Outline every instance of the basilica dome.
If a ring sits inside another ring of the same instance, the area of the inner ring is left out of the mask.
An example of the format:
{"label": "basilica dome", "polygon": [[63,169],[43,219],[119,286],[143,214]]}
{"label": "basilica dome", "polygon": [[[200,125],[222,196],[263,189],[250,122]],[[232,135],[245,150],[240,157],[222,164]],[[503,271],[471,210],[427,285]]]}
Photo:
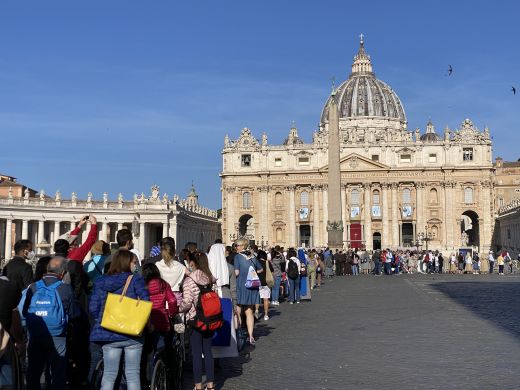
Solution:
{"label": "basilica dome", "polygon": [[[360,47],[352,65],[352,71],[348,79],[339,86],[335,91],[335,98],[338,103],[339,117],[347,119],[354,119],[362,117],[371,117],[397,120],[404,124],[406,123],[406,116],[401,101],[393,89],[382,81],[376,78],[372,68],[370,57],[365,51],[363,38],[361,35]],[[326,103],[322,113],[321,122],[325,122],[328,117],[328,108],[331,96]]]}

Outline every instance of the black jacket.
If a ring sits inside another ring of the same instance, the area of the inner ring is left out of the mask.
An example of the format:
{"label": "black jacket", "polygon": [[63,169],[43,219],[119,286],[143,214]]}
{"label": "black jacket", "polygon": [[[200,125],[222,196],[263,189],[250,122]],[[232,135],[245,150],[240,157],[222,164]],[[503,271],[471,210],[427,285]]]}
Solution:
{"label": "black jacket", "polygon": [[21,292],[15,283],[9,280],[5,277],[0,277],[0,323],[2,324],[3,328],[9,331],[11,327],[12,316],[12,312],[17,306],[20,300],[21,296]]}
{"label": "black jacket", "polygon": [[3,275],[16,284],[18,288],[22,291],[29,286],[29,284],[33,282],[33,271],[31,265],[27,264],[24,258],[19,256],[15,256],[6,264],[3,270]]}

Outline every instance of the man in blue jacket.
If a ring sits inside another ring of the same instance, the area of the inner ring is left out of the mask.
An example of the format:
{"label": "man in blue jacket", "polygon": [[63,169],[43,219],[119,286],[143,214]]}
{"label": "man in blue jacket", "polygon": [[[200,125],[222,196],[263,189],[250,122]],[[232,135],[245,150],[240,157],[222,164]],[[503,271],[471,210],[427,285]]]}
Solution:
{"label": "man in blue jacket", "polygon": [[49,262],[46,273],[41,280],[29,286],[22,311],[23,315],[26,319],[27,329],[29,333],[27,378],[27,388],[32,389],[40,389],[40,378],[46,364],[50,367],[52,389],[65,389],[67,363],[66,358],[66,340],[68,320],[77,316],[74,300],[73,290],[70,285],[61,282],[66,270],[66,261],[63,257],[55,256]]}

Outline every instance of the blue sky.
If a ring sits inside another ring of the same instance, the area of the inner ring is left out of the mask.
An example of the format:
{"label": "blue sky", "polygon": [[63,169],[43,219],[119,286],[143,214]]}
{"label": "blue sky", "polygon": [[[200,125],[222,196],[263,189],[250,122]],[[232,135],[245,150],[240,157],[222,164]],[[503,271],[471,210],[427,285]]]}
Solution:
{"label": "blue sky", "polygon": [[[282,142],[294,120],[302,137],[309,141],[330,90],[330,78],[346,80],[362,31],[377,77],[391,85],[403,101],[410,128],[424,128],[430,116],[439,132],[447,125],[455,129],[467,116],[481,129],[487,124],[494,139],[494,155],[516,160],[520,155],[516,147],[520,141],[518,114],[520,106],[519,1],[432,1],[259,1],[38,1],[2,0],[0,4],[0,172],[18,177],[20,182],[52,194],[59,188],[65,198],[74,190],[83,199],[90,190],[98,199],[105,190],[114,200],[120,190],[127,199],[157,183],[165,193],[186,195],[193,179],[204,205],[220,208],[220,186],[221,150],[226,132],[235,139],[243,126],[249,127],[258,138],[264,130],[272,143]],[[451,78],[445,75],[449,63],[455,68]],[[514,97],[509,89],[515,84],[519,91]]]}

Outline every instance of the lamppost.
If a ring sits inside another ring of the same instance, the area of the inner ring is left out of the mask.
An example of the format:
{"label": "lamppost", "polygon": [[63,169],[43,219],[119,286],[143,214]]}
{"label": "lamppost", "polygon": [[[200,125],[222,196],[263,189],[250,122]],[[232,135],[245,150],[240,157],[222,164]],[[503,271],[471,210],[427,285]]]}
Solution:
{"label": "lamppost", "polygon": [[428,231],[428,225],[426,225],[425,228],[425,232],[421,232],[417,234],[417,241],[421,246],[423,241],[425,243],[426,251],[427,253],[428,251],[428,243],[435,238],[435,235]]}

